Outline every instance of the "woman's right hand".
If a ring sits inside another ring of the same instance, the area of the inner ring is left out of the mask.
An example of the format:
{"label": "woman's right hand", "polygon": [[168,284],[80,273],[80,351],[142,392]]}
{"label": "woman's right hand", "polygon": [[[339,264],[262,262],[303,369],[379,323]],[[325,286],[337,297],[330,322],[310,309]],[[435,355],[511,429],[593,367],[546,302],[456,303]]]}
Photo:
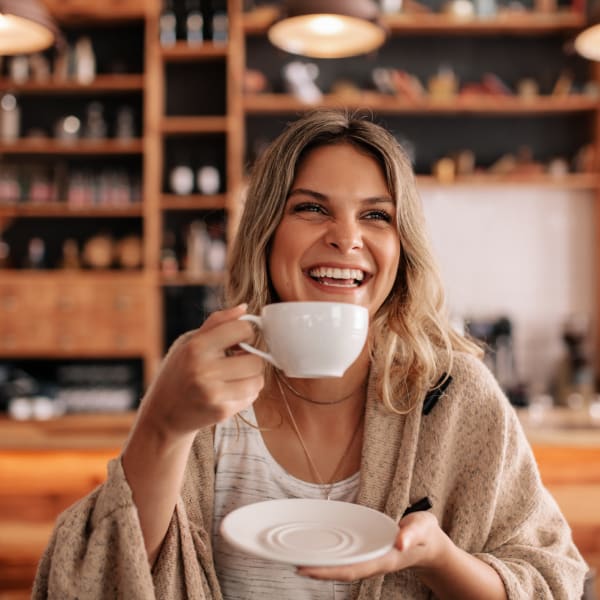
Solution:
{"label": "woman's right hand", "polygon": [[190,331],[179,337],[172,345],[162,363],[159,372],[143,399],[140,419],[166,437],[171,438],[193,433],[200,428],[212,425],[237,413],[251,404],[257,397],[264,384],[264,360],[250,353],[238,352],[228,355],[227,350],[236,347],[240,342],[253,340],[254,332],[251,323],[238,320],[246,311],[246,304],[238,306],[211,314],[199,329]]}

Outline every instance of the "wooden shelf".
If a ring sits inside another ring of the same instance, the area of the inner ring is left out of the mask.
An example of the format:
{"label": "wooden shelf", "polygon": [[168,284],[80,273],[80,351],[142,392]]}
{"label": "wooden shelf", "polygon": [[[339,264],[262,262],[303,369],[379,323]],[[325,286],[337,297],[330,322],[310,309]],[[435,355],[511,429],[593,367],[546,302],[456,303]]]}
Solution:
{"label": "wooden shelf", "polygon": [[214,286],[223,284],[225,279],[225,273],[207,273],[196,277],[188,275],[184,271],[172,276],[162,276],[161,282],[163,286]]}
{"label": "wooden shelf", "polygon": [[484,187],[497,186],[530,186],[577,190],[588,190],[592,191],[600,189],[600,176],[592,173],[575,173],[562,176],[554,176],[549,174],[529,175],[500,175],[483,173],[465,177],[459,177],[453,182],[442,182],[433,176],[421,175],[417,177],[418,186],[422,188],[439,187],[478,186]]}
{"label": "wooden shelf", "polygon": [[[407,14],[384,15],[381,20],[391,34],[410,34],[487,35],[540,35],[564,32],[568,33],[579,29],[585,25],[586,19],[583,13],[567,11],[554,13],[520,12],[505,11],[493,18],[463,18],[437,13]],[[265,35],[269,27],[277,17],[277,8],[266,7],[244,14],[243,27],[245,35]]]}
{"label": "wooden shelf", "polygon": [[200,45],[190,45],[185,42],[179,41],[173,46],[161,48],[161,56],[165,62],[181,62],[206,61],[226,59],[229,51],[227,44],[216,44],[212,42],[206,42]]}
{"label": "wooden shelf", "polygon": [[555,13],[515,12],[500,12],[495,18],[463,18],[440,14],[398,14],[385,16],[384,21],[392,34],[405,34],[409,33],[422,34],[429,34],[440,33],[458,35],[468,34],[475,35],[539,35],[574,31],[583,27],[586,21],[584,13],[563,11]]}
{"label": "wooden shelf", "polygon": [[163,194],[161,197],[161,209],[166,210],[221,210],[226,208],[227,204],[227,196],[223,194],[215,195],[207,195],[195,194],[187,195]]}
{"label": "wooden shelf", "polygon": [[27,154],[50,155],[134,155],[143,153],[143,143],[141,139],[135,139],[130,141],[120,140],[78,140],[74,142],[69,142],[52,139],[30,139],[24,138],[9,144],[0,144],[0,154],[13,155]]}
{"label": "wooden shelf", "polygon": [[116,206],[73,207],[64,202],[32,203],[27,202],[4,204],[0,201],[0,217],[18,218],[37,217],[63,218],[76,217],[109,218],[137,218],[142,216],[143,212],[142,203],[137,203],[132,205]]}
{"label": "wooden shelf", "polygon": [[515,96],[494,97],[469,95],[447,100],[434,100],[427,98],[415,102],[394,96],[366,91],[357,96],[324,95],[322,101],[316,105],[309,105],[288,94],[268,94],[246,95],[243,101],[246,114],[297,113],[319,107],[373,110],[380,113],[399,114],[455,115],[459,114],[524,116],[531,115],[545,115],[596,111],[600,106],[598,100],[582,95],[573,95],[564,97],[540,96],[531,100],[525,100]]}
{"label": "wooden shelf", "polygon": [[0,281],[5,282],[8,280],[38,281],[45,280],[59,281],[66,284],[72,281],[79,281],[84,283],[97,282],[97,283],[110,282],[118,283],[123,282],[130,284],[141,284],[145,277],[145,273],[141,270],[95,269],[43,269],[39,270],[25,269],[0,269]]}
{"label": "wooden shelf", "polygon": [[228,129],[228,119],[224,116],[167,116],[162,119],[160,127],[161,132],[166,135],[190,135],[208,133],[226,133]]}
{"label": "wooden shelf", "polygon": [[83,84],[72,81],[59,82],[51,80],[44,82],[30,82],[18,84],[6,78],[0,78],[0,91],[10,91],[20,94],[34,95],[38,94],[49,95],[61,95],[65,94],[74,95],[93,95],[109,93],[142,91],[144,84],[144,76],[140,74],[111,74],[109,75],[99,75],[89,84]]}

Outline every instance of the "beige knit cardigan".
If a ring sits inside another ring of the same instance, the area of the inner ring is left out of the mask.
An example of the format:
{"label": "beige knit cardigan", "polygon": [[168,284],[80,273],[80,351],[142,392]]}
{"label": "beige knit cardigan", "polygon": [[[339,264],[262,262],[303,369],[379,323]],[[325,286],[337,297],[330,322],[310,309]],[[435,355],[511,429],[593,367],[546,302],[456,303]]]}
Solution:
{"label": "beige knit cardigan", "polygon": [[[455,544],[492,566],[500,574],[510,600],[580,600],[587,567],[572,542],[570,530],[550,494],[542,487],[533,455],[514,412],[494,379],[481,362],[467,355],[457,355],[452,372],[453,382],[428,415],[417,409],[404,416],[389,413],[376,398],[373,375],[369,385],[358,503],[379,510],[398,520],[409,505],[427,495],[433,504],[432,511]],[[107,482],[64,512],[58,519],[51,539],[39,565],[33,592],[33,599],[68,600],[125,599],[218,600],[222,597],[212,558],[211,540],[214,476],[213,438],[210,429],[198,432],[188,463],[185,482],[157,562],[151,571],[147,559],[136,509],[119,458],[110,462]],[[361,600],[419,600],[433,597],[411,569],[354,583],[352,596]]]}

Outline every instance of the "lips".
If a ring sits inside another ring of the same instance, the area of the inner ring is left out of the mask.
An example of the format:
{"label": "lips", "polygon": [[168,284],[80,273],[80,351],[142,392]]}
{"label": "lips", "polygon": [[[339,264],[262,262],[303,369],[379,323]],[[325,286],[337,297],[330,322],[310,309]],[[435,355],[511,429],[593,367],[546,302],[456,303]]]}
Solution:
{"label": "lips", "polygon": [[367,272],[356,268],[345,268],[326,266],[318,266],[309,269],[307,273],[312,279],[324,285],[339,287],[358,287],[363,284],[366,279],[371,276]]}

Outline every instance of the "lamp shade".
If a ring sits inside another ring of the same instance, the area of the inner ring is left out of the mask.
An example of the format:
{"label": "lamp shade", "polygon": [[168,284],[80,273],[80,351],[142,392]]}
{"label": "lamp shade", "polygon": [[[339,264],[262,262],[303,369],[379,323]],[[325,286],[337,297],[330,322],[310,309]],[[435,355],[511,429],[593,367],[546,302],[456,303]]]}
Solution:
{"label": "lamp shade", "polygon": [[588,60],[600,61],[600,24],[595,24],[582,31],[576,38],[574,43],[576,52]]}
{"label": "lamp shade", "polygon": [[378,21],[379,13],[377,5],[371,0],[288,0],[284,5],[283,17],[272,25],[268,33],[268,37],[272,44],[290,53],[313,58],[340,58],[368,53],[378,48],[386,41],[386,31]]}
{"label": "lamp shade", "polygon": [[58,28],[43,4],[35,0],[0,0],[0,55],[25,54],[44,50],[53,44],[58,35]]}

